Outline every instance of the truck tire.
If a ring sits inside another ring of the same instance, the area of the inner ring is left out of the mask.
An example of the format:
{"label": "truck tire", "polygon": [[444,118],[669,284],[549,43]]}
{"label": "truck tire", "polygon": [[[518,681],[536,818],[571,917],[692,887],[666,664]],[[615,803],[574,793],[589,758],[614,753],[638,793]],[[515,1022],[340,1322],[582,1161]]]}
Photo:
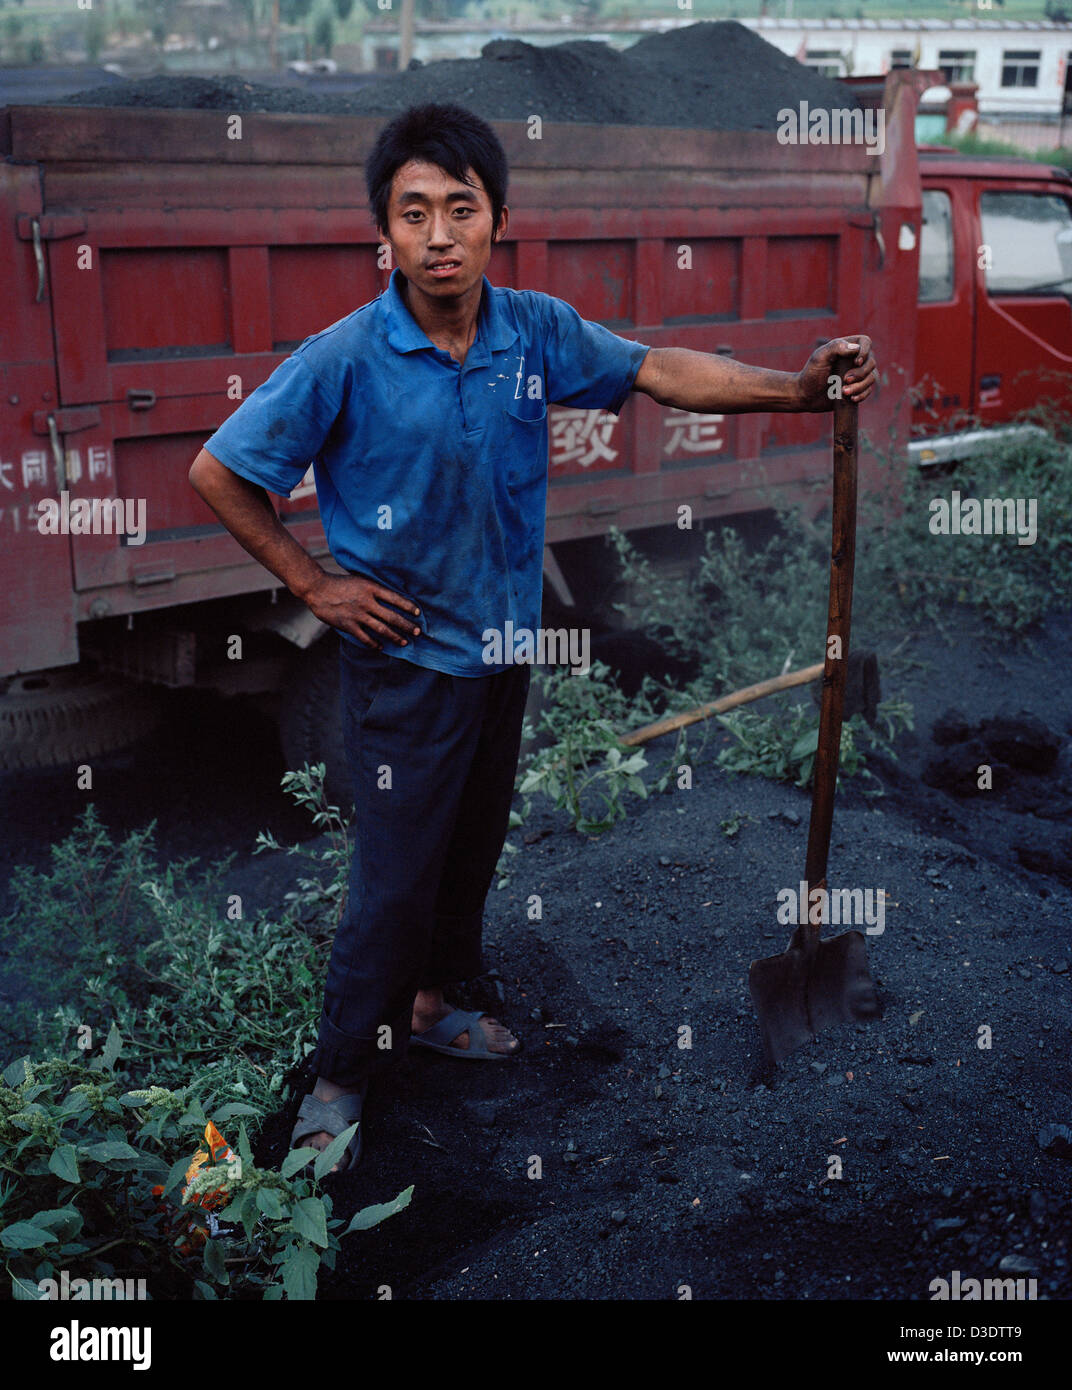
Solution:
{"label": "truck tire", "polygon": [[337,805],[346,816],[353,809],[352,793],[343,737],[339,685],[338,637],[332,630],[307,649],[299,653],[283,691],[279,717],[280,741],[288,769],[297,770],[305,764],[325,763],[325,789],[330,803]]}
{"label": "truck tire", "polygon": [[12,677],[0,698],[0,770],[21,770],[64,766],[122,749],[155,729],[162,711],[150,692],[118,678],[70,668]]}

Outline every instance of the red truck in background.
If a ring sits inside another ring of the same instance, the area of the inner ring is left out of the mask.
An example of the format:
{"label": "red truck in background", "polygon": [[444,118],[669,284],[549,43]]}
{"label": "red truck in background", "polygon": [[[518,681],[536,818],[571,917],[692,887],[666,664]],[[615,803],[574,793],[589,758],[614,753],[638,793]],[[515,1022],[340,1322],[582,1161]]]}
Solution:
{"label": "red truck in background", "polygon": [[1066,169],[1013,158],[970,156],[928,145],[920,151],[922,223],[917,312],[917,339],[911,456],[921,464],[960,459],[985,435],[963,428],[968,423],[984,429],[1006,423],[1043,400],[1072,401],[1072,177]]}
{"label": "red truck in background", "polygon": [[[188,467],[211,432],[303,340],[378,295],[391,273],[367,213],[362,163],[383,122],[376,118],[30,106],[0,110],[0,626],[0,765],[26,766],[101,751],[116,677],[172,687],[196,685],[231,693],[281,693],[281,731],[291,766],[324,751],[327,683],[335,677],[323,626],[238,547],[188,485]],[[796,371],[816,344],[852,329],[871,333],[886,380],[865,410],[862,484],[888,469],[958,457],[973,444],[964,422],[1004,426],[1040,396],[1040,366],[1068,375],[1072,354],[1072,180],[1065,171],[1019,160],[975,160],[914,146],[917,94],[938,75],[903,71],[853,84],[861,101],[885,109],[885,146],[780,144],[774,133],[562,125],[533,140],[523,122],[494,122],[511,162],[511,235],[492,252],[491,282],[560,295],[586,317],[653,346],[681,345]],[[703,415],[665,409],[637,394],[619,417],[552,406],[547,578],[560,601],[572,599],[554,548],[617,527],[629,530],[674,525],[685,503],[696,520],[769,507],[773,494],[826,498],[830,429],[825,415]],[[310,474],[279,512],[308,550],[327,555]],[[96,507],[94,528],[76,525],[77,502]],[[133,732],[131,704],[118,717]],[[143,515],[144,533],[122,522]]]}

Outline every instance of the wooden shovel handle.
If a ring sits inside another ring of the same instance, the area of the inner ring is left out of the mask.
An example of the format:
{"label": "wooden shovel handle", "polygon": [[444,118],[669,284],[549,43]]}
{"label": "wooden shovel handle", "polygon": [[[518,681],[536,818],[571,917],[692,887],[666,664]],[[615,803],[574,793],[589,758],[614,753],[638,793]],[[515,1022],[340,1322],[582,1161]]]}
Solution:
{"label": "wooden shovel handle", "polygon": [[[858,405],[843,397],[835,403],[833,427],[833,490],[831,559],[828,616],[828,638],[823,677],[818,745],[814,763],[813,790],[805,871],[805,877],[811,888],[825,883],[839,760],[850,630],[855,551],[857,496]],[[837,358],[836,372],[841,379],[854,363],[852,354]],[[839,653],[830,654],[833,646],[839,646]]]}

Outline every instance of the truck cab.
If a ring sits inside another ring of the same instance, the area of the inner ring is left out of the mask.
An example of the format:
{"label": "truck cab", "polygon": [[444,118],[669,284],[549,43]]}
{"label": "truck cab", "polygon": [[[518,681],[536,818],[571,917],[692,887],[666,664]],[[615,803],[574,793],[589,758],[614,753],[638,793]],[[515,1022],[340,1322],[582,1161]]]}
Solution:
{"label": "truck cab", "polygon": [[983,431],[1032,428],[1013,421],[1022,413],[1049,399],[1060,407],[1072,400],[1072,175],[1065,169],[1015,157],[966,155],[944,146],[922,146],[919,152],[922,198],[915,388],[913,394],[911,456],[923,466],[967,457]]}

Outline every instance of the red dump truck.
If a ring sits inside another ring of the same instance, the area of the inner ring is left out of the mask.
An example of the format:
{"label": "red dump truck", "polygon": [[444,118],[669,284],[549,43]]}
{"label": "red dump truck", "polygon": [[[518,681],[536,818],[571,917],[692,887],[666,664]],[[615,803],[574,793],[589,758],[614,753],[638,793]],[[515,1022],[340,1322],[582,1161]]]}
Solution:
{"label": "red dump truck", "polygon": [[[322,626],[238,547],[188,485],[187,469],[211,431],[303,340],[382,292],[389,273],[367,211],[361,165],[383,121],[358,117],[234,114],[216,111],[16,106],[0,110],[0,413],[0,760],[14,766],[78,756],[90,734],[105,742],[112,679],[280,695],[285,750],[292,763],[319,751],[317,683],[333,678]],[[532,140],[523,122],[495,122],[511,163],[511,235],[492,252],[491,282],[553,293],[624,336],[718,353],[796,371],[816,344],[851,329],[871,332],[887,380],[865,409],[864,476],[955,452],[965,416],[996,424],[1036,399],[1039,363],[1067,374],[1072,346],[1071,180],[1064,171],[1022,161],[987,162],[915,149],[917,95],[934,75],[899,72],[855,85],[861,101],[885,112],[885,148],[872,154],[863,144],[784,144],[775,133],[561,125]],[[617,420],[598,411],[552,408],[547,574],[560,599],[570,598],[554,547],[581,537],[674,524],[684,503],[697,519],[759,509],[776,493],[826,495],[829,423],[825,415],[700,415],[664,409],[638,394]],[[312,553],[326,553],[310,475],[279,513]],[[988,270],[978,249],[988,238],[994,254]],[[96,502],[96,527],[80,524]],[[243,636],[243,660],[227,659]]]}

